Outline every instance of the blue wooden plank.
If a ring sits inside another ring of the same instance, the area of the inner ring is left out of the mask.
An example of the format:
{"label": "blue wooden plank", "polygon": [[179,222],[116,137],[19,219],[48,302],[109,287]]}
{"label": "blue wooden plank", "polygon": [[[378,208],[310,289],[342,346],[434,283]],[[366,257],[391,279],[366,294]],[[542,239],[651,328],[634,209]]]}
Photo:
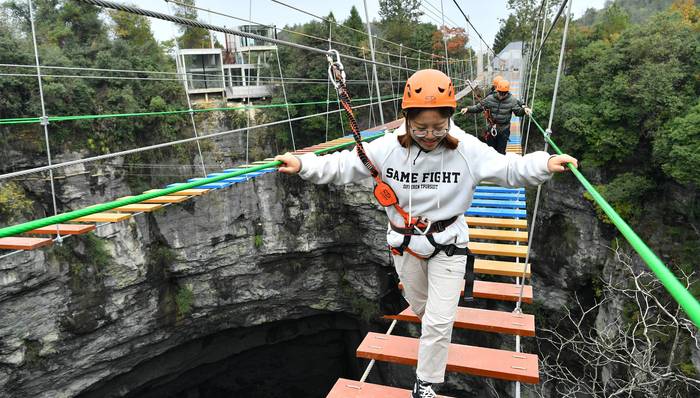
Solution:
{"label": "blue wooden plank", "polygon": [[505,218],[503,217],[520,218],[526,218],[526,211],[517,209],[486,208],[473,207],[468,209],[464,214],[468,216],[479,216],[494,217],[498,217]]}
{"label": "blue wooden plank", "polygon": [[521,201],[525,200],[525,194],[503,193],[476,192],[473,197],[475,199],[499,200],[517,200]]}
{"label": "blue wooden plank", "polygon": [[472,201],[472,206],[477,207],[484,207],[507,208],[514,208],[521,209],[526,208],[526,204],[524,201],[506,200],[490,200],[476,199]]}
{"label": "blue wooden plank", "polygon": [[[217,182],[209,183],[207,184],[198,186],[197,188],[204,189],[212,189],[225,188],[230,186],[234,183],[232,182],[228,182],[221,181]],[[203,178],[192,178],[187,180],[187,182],[193,182],[205,179]]]}
{"label": "blue wooden plank", "polygon": [[508,188],[496,186],[491,186],[481,185],[476,187],[476,192],[491,193],[499,193],[524,194],[526,189],[522,188]]}

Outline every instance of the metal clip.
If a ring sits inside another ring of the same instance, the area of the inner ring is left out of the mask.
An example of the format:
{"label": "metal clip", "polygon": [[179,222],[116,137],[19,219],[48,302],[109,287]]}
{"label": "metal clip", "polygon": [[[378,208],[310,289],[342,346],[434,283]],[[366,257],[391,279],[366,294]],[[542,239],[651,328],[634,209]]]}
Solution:
{"label": "metal clip", "polygon": [[49,125],[49,120],[48,116],[41,116],[40,118],[39,116],[40,124],[43,126]]}
{"label": "metal clip", "polygon": [[[340,84],[345,84],[346,76],[342,62],[340,60],[340,56],[338,51],[332,49],[327,52],[327,59],[329,63],[328,71],[328,75],[335,88],[338,89],[340,88]],[[333,55],[335,55],[335,59],[334,61]]]}
{"label": "metal clip", "polygon": [[492,132],[490,132],[493,137],[496,137],[498,133],[497,129],[494,124],[493,126],[492,124],[491,131]]}
{"label": "metal clip", "polygon": [[[413,228],[421,235],[425,236],[430,229],[431,227],[432,221],[430,220],[423,219],[419,218],[415,224],[414,222]],[[417,224],[421,222],[427,222],[426,227],[422,230],[419,228]]]}
{"label": "metal clip", "polygon": [[551,137],[552,131],[550,128],[547,128],[545,132],[545,137],[549,139]]}

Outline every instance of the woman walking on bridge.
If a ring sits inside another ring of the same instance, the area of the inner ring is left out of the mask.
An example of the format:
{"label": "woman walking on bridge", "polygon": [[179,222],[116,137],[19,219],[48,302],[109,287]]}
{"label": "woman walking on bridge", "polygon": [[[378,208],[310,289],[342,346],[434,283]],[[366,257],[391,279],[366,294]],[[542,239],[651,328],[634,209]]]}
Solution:
{"label": "woman walking on bridge", "polygon": [[[509,187],[540,184],[549,179],[552,173],[566,171],[566,164],[577,160],[567,155],[550,156],[547,152],[535,152],[521,157],[513,154],[501,155],[455,125],[451,118],[456,108],[454,87],[449,77],[440,71],[429,69],[417,71],[409,78],[405,86],[402,104],[405,120],[399,128],[370,143],[361,145],[365,150],[344,151],[322,156],[310,153],[298,157],[288,153],[275,158],[283,163],[279,170],[287,174],[298,174],[304,179],[319,184],[345,184],[371,177],[370,165],[380,172],[375,180],[388,184],[398,201],[386,207],[388,219],[387,238],[397,272],[404,287],[405,295],[412,309],[421,319],[422,326],[419,349],[416,379],[413,391],[413,398],[435,397],[431,384],[443,382],[452,330],[464,277],[470,232],[463,215],[470,208],[476,185],[485,180]],[[366,153],[366,162],[360,159]]]}

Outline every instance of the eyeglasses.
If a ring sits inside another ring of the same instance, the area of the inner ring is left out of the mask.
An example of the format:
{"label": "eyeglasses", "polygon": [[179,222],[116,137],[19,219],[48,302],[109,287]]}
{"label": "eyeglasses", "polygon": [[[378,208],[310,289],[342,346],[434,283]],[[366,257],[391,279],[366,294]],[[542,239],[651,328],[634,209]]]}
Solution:
{"label": "eyeglasses", "polygon": [[450,129],[450,119],[448,119],[448,124],[447,128],[438,130],[416,129],[411,128],[410,130],[413,135],[418,138],[423,138],[427,136],[429,132],[435,137],[441,138],[447,135]]}

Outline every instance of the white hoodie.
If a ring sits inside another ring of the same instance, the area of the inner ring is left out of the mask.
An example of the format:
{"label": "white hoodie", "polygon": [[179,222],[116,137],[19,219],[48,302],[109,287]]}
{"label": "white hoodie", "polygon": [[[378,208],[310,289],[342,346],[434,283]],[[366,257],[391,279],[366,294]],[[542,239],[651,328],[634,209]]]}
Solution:
{"label": "white hoodie", "polygon": [[[382,180],[390,185],[396,193],[401,207],[413,217],[422,216],[433,221],[445,220],[455,216],[461,216],[444,231],[433,235],[438,244],[455,244],[462,248],[469,242],[469,231],[463,215],[471,205],[475,188],[484,179],[505,187],[518,187],[541,184],[551,177],[547,165],[550,154],[541,151],[522,156],[511,154],[502,155],[473,136],[467,134],[452,122],[449,134],[460,141],[457,149],[451,150],[442,145],[427,153],[415,144],[410,148],[403,148],[396,137],[405,133],[405,122],[393,132],[363,145],[368,156],[380,173]],[[301,156],[302,167],[299,175],[304,179],[319,184],[346,184],[372,176],[354,151],[344,151],[321,156],[310,153]],[[424,236],[417,235],[412,237],[409,247],[419,255],[428,256],[435,250]],[[403,219],[394,207],[386,207],[387,216],[394,225],[404,227]],[[388,228],[387,239],[389,245],[396,247],[401,245],[404,236]]]}

